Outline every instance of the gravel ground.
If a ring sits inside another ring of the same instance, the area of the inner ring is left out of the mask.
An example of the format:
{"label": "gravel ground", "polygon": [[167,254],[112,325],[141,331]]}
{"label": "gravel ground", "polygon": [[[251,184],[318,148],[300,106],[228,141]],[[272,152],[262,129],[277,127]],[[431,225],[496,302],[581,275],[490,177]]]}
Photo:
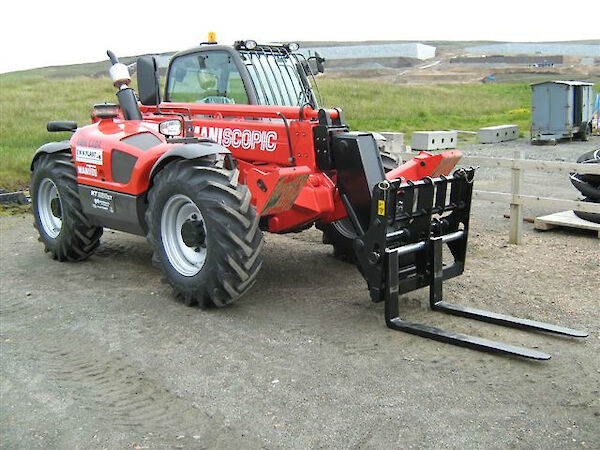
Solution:
{"label": "gravel ground", "polygon": [[[409,294],[401,306],[401,314],[411,320],[545,351],[554,356],[549,362],[538,362],[481,353],[389,330],[384,325],[382,305],[370,303],[365,283],[354,267],[333,258],[314,228],[299,234],[266,236],[265,261],[258,281],[249,294],[229,309],[203,311],[176,303],[151,262],[145,239],[106,230],[100,250],[86,262],[74,264],[53,262],[43,251],[27,214],[0,218],[1,297],[0,302],[0,443],[2,448],[491,448],[600,448],[600,242],[594,233],[563,230],[538,232],[525,223],[524,246],[507,245],[507,206],[474,201],[468,262],[465,275],[445,283],[445,294],[451,301],[588,330],[590,337],[580,340],[514,330],[428,311],[426,289]],[[568,143],[553,147],[532,147],[525,143],[509,143],[490,146],[466,145],[464,153],[508,156],[515,146],[523,146],[529,156],[571,160],[600,143],[597,137],[591,143]],[[535,182],[531,185],[555,196],[576,195],[566,180]],[[479,184],[493,187],[506,182],[506,176],[482,169]]]}

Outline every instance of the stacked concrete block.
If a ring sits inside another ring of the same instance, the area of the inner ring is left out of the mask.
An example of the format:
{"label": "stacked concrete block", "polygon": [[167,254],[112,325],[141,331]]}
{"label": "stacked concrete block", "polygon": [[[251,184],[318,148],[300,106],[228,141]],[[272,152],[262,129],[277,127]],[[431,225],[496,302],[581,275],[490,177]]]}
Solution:
{"label": "stacked concrete block", "polygon": [[518,125],[499,125],[501,126],[485,127],[480,129],[478,133],[480,143],[486,144],[489,143],[496,143],[506,141],[514,140],[518,138],[519,132]]}
{"label": "stacked concrete block", "polygon": [[457,142],[457,131],[415,131],[412,136],[412,150],[433,150],[452,149],[456,148]]}
{"label": "stacked concrete block", "polygon": [[385,147],[385,151],[391,153],[400,153],[405,151],[404,142],[404,133],[396,132],[384,132],[386,133],[381,133],[386,139]]}

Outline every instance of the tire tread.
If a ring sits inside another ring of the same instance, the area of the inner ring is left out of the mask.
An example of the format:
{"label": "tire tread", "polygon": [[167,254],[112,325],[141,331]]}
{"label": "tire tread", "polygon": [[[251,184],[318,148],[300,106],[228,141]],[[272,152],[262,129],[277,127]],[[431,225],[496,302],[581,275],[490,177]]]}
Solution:
{"label": "tire tread", "polygon": [[[36,160],[32,176],[31,192],[32,196],[31,209],[34,216],[34,227],[38,230],[39,236],[38,240],[44,244],[44,251],[51,254],[52,258],[61,261],[81,261],[87,259],[98,248],[104,228],[92,225],[87,217],[83,214],[78,189],[75,168],[70,153],[56,153],[41,156]],[[63,211],[63,222],[60,234],[56,239],[45,238],[41,226],[38,222],[38,217],[36,209],[37,203],[36,199],[38,175],[42,171],[47,172],[58,187]]]}
{"label": "tire tread", "polygon": [[[255,282],[262,263],[263,239],[254,207],[250,204],[251,196],[247,186],[239,183],[237,169],[232,171],[215,167],[200,165],[196,162],[185,160],[179,160],[166,165],[154,178],[154,184],[148,195],[149,206],[146,213],[146,222],[149,228],[147,239],[153,250],[153,262],[159,266],[174,289],[176,298],[189,306],[198,305],[203,308],[212,305],[222,307],[231,304],[247,291]],[[200,285],[192,287],[182,284],[172,277],[168,261],[163,261],[160,232],[158,224],[161,211],[157,211],[160,192],[184,181],[194,193],[193,201],[198,203],[205,220],[209,219],[215,226],[207,233],[213,233],[214,237],[209,244],[218,247],[212,252],[213,260],[204,263],[214,265],[212,269],[214,274],[208,281]]]}

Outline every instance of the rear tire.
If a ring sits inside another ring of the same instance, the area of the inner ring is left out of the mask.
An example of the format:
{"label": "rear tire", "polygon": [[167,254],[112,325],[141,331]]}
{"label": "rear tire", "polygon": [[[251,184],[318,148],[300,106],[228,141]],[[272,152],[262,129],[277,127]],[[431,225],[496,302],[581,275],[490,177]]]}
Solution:
{"label": "rear tire", "polygon": [[[317,228],[323,231],[322,242],[333,246],[333,256],[343,261],[354,264],[357,262],[355,252],[353,248],[353,242],[357,235],[355,228],[349,218],[345,218],[335,222],[324,224],[318,224]],[[386,173],[398,167],[398,162],[388,154],[379,152],[381,157],[384,170]]]}
{"label": "rear tire", "polygon": [[357,262],[355,252],[353,248],[353,242],[357,235],[355,228],[349,218],[345,218],[335,222],[318,225],[318,228],[323,232],[322,241],[325,244],[332,245],[333,249],[333,256],[338,259],[353,264]]}
{"label": "rear tire", "polygon": [[54,259],[61,261],[80,261],[89,257],[99,245],[104,228],[94,226],[82,212],[75,168],[70,154],[64,153],[41,155],[35,163],[32,174],[30,190],[31,196],[31,207],[34,218],[34,227],[39,231],[39,241],[45,245],[45,251],[50,253]]}
{"label": "rear tire", "polygon": [[169,164],[155,176],[153,186],[149,191],[146,221],[149,230],[147,238],[153,250],[153,260],[161,269],[174,290],[176,298],[189,306],[198,305],[204,308],[213,305],[222,307],[232,303],[252,287],[262,264],[262,253],[263,239],[255,209],[250,203],[251,195],[247,187],[237,182],[238,172],[202,165],[201,161],[180,160]]}

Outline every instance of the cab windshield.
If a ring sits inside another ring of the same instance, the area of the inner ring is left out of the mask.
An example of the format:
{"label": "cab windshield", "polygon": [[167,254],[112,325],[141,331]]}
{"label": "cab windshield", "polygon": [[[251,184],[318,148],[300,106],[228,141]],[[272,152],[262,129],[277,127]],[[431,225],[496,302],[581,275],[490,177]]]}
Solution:
{"label": "cab windshield", "polygon": [[173,102],[197,103],[250,104],[250,99],[247,90],[252,88],[256,94],[256,103],[260,105],[295,106],[310,105],[317,109],[317,103],[304,68],[308,66],[303,56],[290,53],[283,47],[262,46],[252,50],[240,50],[239,55],[247,70],[249,77],[241,74],[234,57],[229,51],[221,50],[206,51],[179,56],[172,61],[169,71],[165,100]]}
{"label": "cab windshield", "polygon": [[301,71],[304,71],[303,66],[297,55],[289,53],[285,48],[260,47],[256,51],[240,51],[241,58],[246,66],[256,92],[258,104],[265,105],[294,106],[301,106],[305,104],[309,104],[316,108],[316,100],[313,95],[307,78],[301,76]]}

